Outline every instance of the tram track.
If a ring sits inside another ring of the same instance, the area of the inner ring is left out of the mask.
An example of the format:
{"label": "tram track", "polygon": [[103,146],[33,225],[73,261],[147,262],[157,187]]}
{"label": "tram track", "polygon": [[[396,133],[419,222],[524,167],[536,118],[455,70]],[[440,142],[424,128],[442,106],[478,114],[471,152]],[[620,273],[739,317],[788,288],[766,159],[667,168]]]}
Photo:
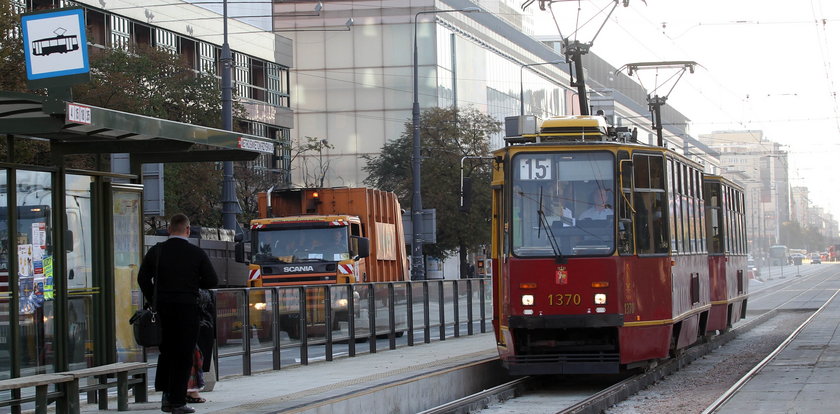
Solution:
{"label": "tram track", "polygon": [[[560,413],[600,413],[655,383],[662,380],[698,359],[721,347],[741,335],[769,321],[782,312],[815,311],[808,317],[809,321],[819,308],[790,308],[793,304],[807,300],[808,296],[825,289],[822,285],[831,279],[831,275],[821,271],[794,279],[777,289],[769,288],[756,292],[756,297],[750,296],[754,300],[765,299],[769,300],[785,291],[792,294],[763,312],[754,316],[729,330],[693,346],[675,357],[661,362],[647,371],[622,380],[607,386],[601,390],[587,395],[581,394],[578,401],[556,411]],[[540,381],[531,376],[518,379],[433,409],[425,412],[432,413],[473,412],[494,402],[507,400],[511,398],[527,398],[534,390],[528,387],[540,387]],[[830,299],[824,302],[827,303],[836,296],[836,292]],[[770,361],[771,355],[764,359]],[[807,288],[796,291],[803,286]],[[781,344],[777,349],[781,352]],[[803,324],[797,331],[802,330]]]}
{"label": "tram track", "polygon": [[778,346],[774,350],[742,377],[723,394],[703,411],[703,414],[710,414],[715,412],[728,401],[749,381],[753,378],[766,366],[783,351],[788,347],[791,343],[814,319],[819,314],[840,294],[840,290],[838,290],[816,311],[801,324]]}

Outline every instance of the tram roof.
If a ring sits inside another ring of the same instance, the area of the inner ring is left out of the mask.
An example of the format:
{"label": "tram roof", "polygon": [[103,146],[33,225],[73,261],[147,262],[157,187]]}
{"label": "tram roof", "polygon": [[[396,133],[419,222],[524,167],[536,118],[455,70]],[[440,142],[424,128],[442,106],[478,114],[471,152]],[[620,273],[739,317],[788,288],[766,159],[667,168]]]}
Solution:
{"label": "tram roof", "polygon": [[706,181],[719,181],[724,184],[739,190],[743,192],[743,186],[725,177],[718,175],[713,175],[705,174],[703,180]]}
{"label": "tram roof", "polygon": [[[266,138],[134,114],[83,104],[55,101],[43,96],[16,92],[0,91],[0,133],[49,139],[53,150],[68,154],[127,153],[135,155],[143,163],[227,161],[246,161],[255,159],[259,154],[273,148],[274,142]],[[71,121],[68,111],[72,104],[86,112],[84,121]]]}

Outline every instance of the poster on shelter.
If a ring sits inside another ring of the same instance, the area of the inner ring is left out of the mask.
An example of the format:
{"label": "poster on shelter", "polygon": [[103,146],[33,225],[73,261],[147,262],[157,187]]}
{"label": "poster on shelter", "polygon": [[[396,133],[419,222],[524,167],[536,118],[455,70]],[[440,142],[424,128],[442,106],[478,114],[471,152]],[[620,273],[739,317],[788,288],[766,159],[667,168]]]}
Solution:
{"label": "poster on shelter", "polygon": [[19,277],[29,277],[33,276],[32,244],[22,244],[18,246],[18,273]]}
{"label": "poster on shelter", "polygon": [[53,261],[52,256],[47,256],[43,258],[44,282],[44,287],[43,294],[45,300],[53,300],[55,295],[54,290],[53,265]]}

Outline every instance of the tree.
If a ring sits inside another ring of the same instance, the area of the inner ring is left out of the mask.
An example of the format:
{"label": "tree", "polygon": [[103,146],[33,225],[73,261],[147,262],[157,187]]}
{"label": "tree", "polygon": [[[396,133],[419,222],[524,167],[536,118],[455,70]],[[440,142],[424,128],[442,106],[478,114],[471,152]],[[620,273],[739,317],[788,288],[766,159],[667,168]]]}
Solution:
{"label": "tree", "polygon": [[[489,155],[489,137],[501,131],[501,123],[473,108],[430,108],[421,114],[421,140],[423,163],[421,172],[423,207],[436,209],[437,223],[437,243],[424,245],[424,253],[439,258],[445,258],[457,250],[459,254],[462,277],[466,276],[467,250],[476,251],[490,242],[491,196],[490,187],[491,171],[490,162],[467,158],[464,163],[464,177],[472,177],[473,188],[468,197],[472,199],[472,208],[466,213],[459,211],[460,197],[461,158],[466,156],[477,157]],[[365,184],[396,193],[403,206],[411,206],[412,184],[411,160],[413,137],[412,123],[407,122],[401,137],[386,144],[378,155],[365,157],[368,163],[363,170],[369,174]]]}
{"label": "tree", "polygon": [[[299,143],[293,147],[292,163],[299,158],[303,158],[300,163],[301,175],[305,187],[323,187],[325,179],[330,167],[330,159],[324,160],[323,151],[335,149],[334,145],[330,144],[327,139],[321,139],[316,137],[304,136],[305,141]],[[317,160],[310,162],[314,157],[317,151]]]}
{"label": "tree", "polygon": [[26,85],[22,38],[20,35],[20,16],[14,11],[11,0],[0,0],[0,74],[0,90],[9,91],[25,91]]}
{"label": "tree", "polygon": [[242,209],[241,216],[242,223],[249,223],[253,219],[258,218],[258,206],[257,197],[259,193],[267,190],[272,187],[279,187],[280,183],[284,182],[281,174],[261,168],[255,168],[254,163],[244,162],[236,162],[234,165],[234,174],[236,178],[236,195]]}
{"label": "tree", "polygon": [[[20,17],[11,0],[0,0],[0,75],[0,91],[27,92],[25,65],[21,32]],[[43,141],[24,139],[16,142],[14,158],[15,162],[37,165],[48,165],[51,160],[49,154],[49,146]],[[7,159],[6,139],[0,141],[0,156],[3,160]]]}
{"label": "tree", "polygon": [[[72,87],[73,101],[100,107],[180,122],[217,128],[221,127],[221,93],[218,79],[214,76],[197,72],[182,58],[167,51],[145,45],[134,44],[127,50],[90,48],[91,81]],[[222,174],[216,163],[174,163],[165,165],[165,192],[167,212],[181,211],[190,216],[193,222],[207,226],[221,225],[220,203]],[[0,41],[0,90],[26,92],[23,46],[20,37],[20,18],[9,0],[0,0],[0,30],[4,35]],[[262,171],[250,171],[250,164],[240,163],[238,177],[245,177],[248,181],[244,185],[238,181],[237,190],[240,200],[245,199],[247,207],[253,203],[254,209],[243,208],[245,218],[255,214],[255,193],[247,193],[248,190],[265,191],[264,181],[275,178]],[[35,140],[20,140],[16,147],[15,162],[48,165],[52,162],[47,142]],[[91,154],[66,158],[67,165],[74,168],[95,169],[97,158]],[[245,112],[243,105],[234,101],[233,112],[234,118],[242,118]],[[0,156],[5,157],[5,141],[0,139]]]}
{"label": "tree", "polygon": [[[221,126],[221,93],[218,81],[214,76],[195,72],[189,64],[180,57],[160,49],[144,45],[136,45],[127,51],[116,49],[99,50],[91,55],[91,82],[74,86],[73,91],[75,101],[97,106],[174,121],[217,128]],[[242,114],[243,108],[239,105],[235,110]]]}

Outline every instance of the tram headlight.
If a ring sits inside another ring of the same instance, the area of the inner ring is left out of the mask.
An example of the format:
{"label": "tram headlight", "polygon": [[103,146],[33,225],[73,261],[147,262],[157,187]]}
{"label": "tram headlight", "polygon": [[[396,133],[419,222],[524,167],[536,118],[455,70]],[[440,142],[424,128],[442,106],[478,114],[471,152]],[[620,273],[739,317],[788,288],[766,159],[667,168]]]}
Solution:
{"label": "tram headlight", "polygon": [[262,302],[258,302],[260,303],[255,303],[253,306],[255,310],[265,310],[267,306],[266,303]]}
{"label": "tram headlight", "polygon": [[597,305],[602,305],[607,303],[607,299],[606,294],[600,293],[594,295],[594,303]]}
{"label": "tram headlight", "polygon": [[523,306],[532,306],[534,303],[534,296],[529,294],[527,295],[522,295],[522,297],[521,301]]}

